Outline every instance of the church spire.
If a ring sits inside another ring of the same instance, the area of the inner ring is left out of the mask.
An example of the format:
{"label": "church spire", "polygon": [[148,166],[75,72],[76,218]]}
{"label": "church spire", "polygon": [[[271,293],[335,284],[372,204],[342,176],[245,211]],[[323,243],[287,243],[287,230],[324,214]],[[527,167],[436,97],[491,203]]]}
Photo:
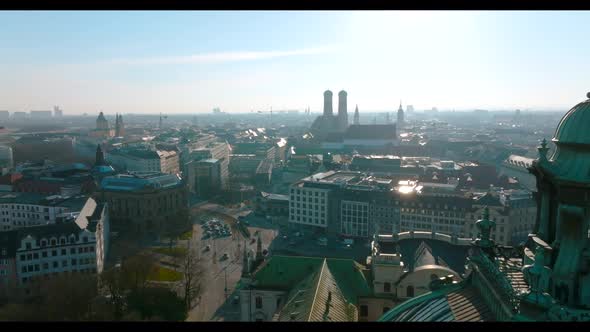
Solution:
{"label": "church spire", "polygon": [[355,125],[359,125],[360,123],[359,118],[358,103],[355,108],[355,109],[353,120],[353,124]]}
{"label": "church spire", "polygon": [[100,166],[105,165],[104,154],[100,146],[100,144],[97,144],[96,155],[95,166]]}

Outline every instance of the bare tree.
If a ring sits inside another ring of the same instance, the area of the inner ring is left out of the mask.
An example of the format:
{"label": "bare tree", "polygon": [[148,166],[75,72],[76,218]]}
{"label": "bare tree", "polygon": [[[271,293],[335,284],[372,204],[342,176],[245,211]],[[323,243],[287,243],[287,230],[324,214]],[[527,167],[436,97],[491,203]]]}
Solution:
{"label": "bare tree", "polygon": [[139,254],[128,259],[123,262],[121,269],[122,276],[125,288],[134,291],[145,288],[146,284],[147,284],[149,275],[153,267],[155,260],[153,256],[148,254]]}
{"label": "bare tree", "polygon": [[111,269],[103,271],[101,275],[101,285],[104,290],[104,292],[113,308],[113,316],[115,320],[119,320],[122,318],[125,308],[125,289],[122,274],[119,268],[116,267]]}
{"label": "bare tree", "polygon": [[194,299],[198,297],[202,292],[202,282],[204,274],[204,271],[201,259],[197,252],[197,248],[192,248],[189,246],[186,256],[182,258],[181,257],[180,268],[183,275],[183,280],[181,285],[184,299],[187,310],[191,310]]}

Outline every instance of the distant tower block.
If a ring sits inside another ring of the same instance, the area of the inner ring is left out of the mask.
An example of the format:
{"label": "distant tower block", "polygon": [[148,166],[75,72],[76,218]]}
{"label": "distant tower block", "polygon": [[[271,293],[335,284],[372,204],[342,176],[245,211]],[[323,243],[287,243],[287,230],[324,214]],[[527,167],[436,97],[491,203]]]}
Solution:
{"label": "distant tower block", "polygon": [[338,114],[339,121],[341,131],[345,131],[348,126],[347,105],[347,92],[343,90],[339,92],[338,97],[339,95]]}
{"label": "distant tower block", "polygon": [[356,105],[355,110],[354,116],[353,119],[353,123],[354,125],[358,125],[360,124],[359,117],[358,105]]}
{"label": "distant tower block", "polygon": [[324,110],[323,112],[324,116],[333,116],[333,111],[332,104],[333,94],[330,90],[326,90],[324,93]]}

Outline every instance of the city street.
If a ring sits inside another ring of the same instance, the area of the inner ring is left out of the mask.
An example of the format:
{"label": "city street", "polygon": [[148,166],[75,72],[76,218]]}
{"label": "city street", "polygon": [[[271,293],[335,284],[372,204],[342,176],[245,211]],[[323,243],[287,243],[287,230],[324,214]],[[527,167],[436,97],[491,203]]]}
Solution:
{"label": "city street", "polygon": [[[239,232],[232,230],[233,236],[215,239],[211,238],[202,240],[203,230],[199,223],[199,215],[203,214],[210,219],[211,214],[202,210],[211,211],[230,212],[230,216],[239,216],[241,212],[230,211],[214,204],[208,203],[200,209],[194,209],[190,214],[197,217],[193,226],[193,236],[191,242],[191,250],[196,250],[201,258],[204,271],[203,290],[200,301],[189,313],[187,321],[206,321],[217,319],[213,317],[219,307],[223,305],[227,296],[233,292],[241,276],[242,264],[243,246],[246,245],[247,251],[256,250],[256,243],[251,243],[251,240],[245,240]],[[249,229],[252,235],[257,231],[261,232],[262,237],[263,249],[268,247],[275,235],[276,231],[250,227]],[[229,259],[221,260],[223,254],[227,254]],[[223,222],[228,222],[228,218],[223,218]],[[211,250],[204,250],[208,245]],[[240,309],[235,304],[235,310]]]}

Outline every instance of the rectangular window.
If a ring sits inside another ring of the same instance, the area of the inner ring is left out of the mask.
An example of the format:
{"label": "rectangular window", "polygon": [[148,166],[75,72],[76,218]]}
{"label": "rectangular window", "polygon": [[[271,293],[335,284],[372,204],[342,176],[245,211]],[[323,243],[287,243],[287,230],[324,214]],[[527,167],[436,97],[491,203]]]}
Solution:
{"label": "rectangular window", "polygon": [[368,306],[366,305],[361,305],[360,308],[360,316],[363,317],[367,317],[368,315]]}

